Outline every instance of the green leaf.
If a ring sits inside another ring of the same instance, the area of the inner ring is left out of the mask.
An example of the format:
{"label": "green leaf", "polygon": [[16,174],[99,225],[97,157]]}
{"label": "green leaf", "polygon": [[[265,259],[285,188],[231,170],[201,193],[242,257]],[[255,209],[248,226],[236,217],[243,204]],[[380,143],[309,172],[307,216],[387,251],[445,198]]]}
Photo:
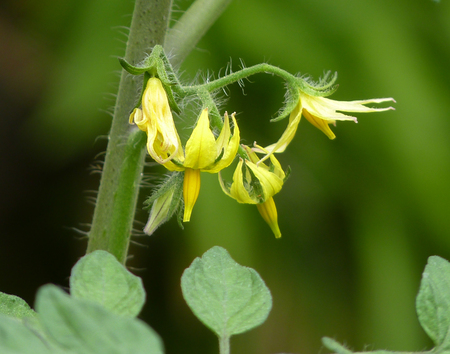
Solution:
{"label": "green leaf", "polygon": [[219,336],[223,338],[249,330],[259,325],[265,321],[271,309],[272,303],[271,293],[257,272],[250,268],[239,265],[233,260],[225,249],[216,246],[209,250],[200,258],[196,258],[191,265],[183,274],[181,284],[184,298],[193,312],[202,322]]}
{"label": "green leaf", "polygon": [[[354,353],[355,354],[427,354],[436,353],[432,350],[430,351],[416,352],[400,352],[396,351],[378,350],[373,351],[353,352],[344,346],[333,339],[327,337],[323,337],[322,342],[325,347],[334,353],[339,354],[350,354]],[[440,354],[449,354],[444,352],[440,352]]]}
{"label": "green leaf", "polygon": [[101,354],[106,353],[111,354],[144,353],[163,354],[163,345],[158,335],[147,325],[138,319],[120,316],[110,312],[100,305],[83,299],[72,298],[54,285],[47,285],[40,288],[37,295],[36,308],[41,319],[50,336],[62,347],[78,353]]}
{"label": "green leaf", "polygon": [[29,329],[41,335],[44,333],[42,326],[36,313],[23,299],[14,295],[5,294],[0,292],[0,315],[3,315],[14,318],[20,321],[26,325]]}
{"label": "green leaf", "polygon": [[131,273],[108,252],[99,250],[89,254],[79,260],[72,270],[70,280],[71,295],[75,298],[86,299],[97,302],[112,312],[121,315],[129,316],[133,317],[138,315],[142,308],[145,302],[145,291],[142,284],[142,280]]}
{"label": "green leaf", "polygon": [[3,354],[15,354],[19,353],[23,354],[62,353],[62,351],[54,350],[50,349],[50,347],[46,345],[44,341],[22,322],[17,319],[2,315],[0,315],[0,352]]}
{"label": "green leaf", "polygon": [[428,263],[423,273],[419,292],[416,301],[416,308],[419,320],[421,325],[425,331],[433,341],[440,351],[450,349],[450,340],[449,336],[450,326],[450,263],[441,257],[436,256],[432,256],[428,258]]}
{"label": "green leaf", "polygon": [[14,295],[11,295],[0,292],[0,314],[19,319],[30,317],[34,317],[37,315],[24,300]]}

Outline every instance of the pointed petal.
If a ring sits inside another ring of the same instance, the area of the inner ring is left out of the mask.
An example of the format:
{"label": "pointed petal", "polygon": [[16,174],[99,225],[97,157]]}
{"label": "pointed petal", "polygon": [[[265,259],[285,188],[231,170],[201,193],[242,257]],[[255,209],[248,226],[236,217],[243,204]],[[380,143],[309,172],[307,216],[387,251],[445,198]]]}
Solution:
{"label": "pointed petal", "polygon": [[231,132],[230,128],[229,119],[227,112],[225,112],[224,119],[224,123],[221,131],[216,141],[216,156],[219,156],[221,153],[223,148],[224,148],[228,145],[230,136],[231,136]]}
{"label": "pointed petal", "polygon": [[330,129],[328,121],[320,118],[318,118],[311,114],[310,113],[309,111],[305,110],[303,113],[304,117],[314,126],[323,132],[329,138],[332,140],[336,137],[332,130]]}
{"label": "pointed petal", "polygon": [[257,166],[257,165],[249,161],[245,161],[246,165],[250,168],[256,177],[259,181],[264,192],[264,199],[268,199],[280,191],[283,185],[283,178],[279,177],[274,173],[265,168]]}
{"label": "pointed petal", "polygon": [[189,139],[186,144],[185,151],[185,160],[184,165],[186,168],[197,169],[203,169],[214,163],[216,156],[216,150],[214,134],[212,132],[209,126],[208,110],[204,109],[200,116],[194,129]]}
{"label": "pointed petal", "polygon": [[200,178],[200,170],[195,169],[191,169],[187,168],[185,171],[183,187],[184,209],[184,214],[183,221],[186,222],[190,221],[191,214],[199,194],[201,181]]}
{"label": "pointed petal", "polygon": [[270,227],[276,238],[280,238],[281,236],[281,232],[278,225],[277,214],[277,212],[275,204],[273,200],[273,198],[270,198],[265,202],[257,205],[258,210],[263,218]]}
{"label": "pointed petal", "polygon": [[328,121],[333,124],[335,120],[352,120],[357,122],[356,117],[351,116],[340,113],[337,111],[346,112],[357,112],[364,113],[384,111],[393,109],[393,107],[381,108],[373,108],[364,106],[363,104],[374,103],[379,103],[389,101],[395,101],[391,98],[365,100],[351,101],[339,101],[333,100],[323,97],[316,97],[301,93],[301,99],[303,102],[303,108],[308,111],[311,115]]}
{"label": "pointed petal", "polygon": [[294,137],[301,119],[302,113],[302,101],[300,100],[294,110],[290,114],[288,126],[277,143],[269,145],[265,148],[269,153],[261,159],[261,162],[267,159],[271,154],[284,152],[286,148],[290,143]]}
{"label": "pointed petal", "polygon": [[[240,139],[240,132],[235,117],[235,112],[232,115],[233,125],[234,123],[233,135],[231,139],[229,139],[229,123],[228,118],[226,122],[228,126],[228,132],[223,135],[228,134],[228,136],[224,145],[224,153],[220,161],[219,161],[214,165],[210,168],[204,171],[211,173],[216,173],[225,168],[229,166],[233,161],[237,153],[239,147]],[[218,155],[215,156],[220,156],[221,148]],[[218,141],[221,137],[219,135]]]}
{"label": "pointed petal", "polygon": [[233,182],[229,193],[224,192],[229,195],[233,198],[240,203],[251,204],[255,204],[258,202],[251,198],[249,194],[244,185],[243,170],[243,161],[241,158],[233,175]]}

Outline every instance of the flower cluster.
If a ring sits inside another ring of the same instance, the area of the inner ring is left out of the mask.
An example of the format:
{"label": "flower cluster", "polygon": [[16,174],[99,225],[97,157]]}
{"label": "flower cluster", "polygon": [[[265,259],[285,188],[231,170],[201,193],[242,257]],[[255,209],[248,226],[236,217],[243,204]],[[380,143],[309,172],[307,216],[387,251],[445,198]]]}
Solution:
{"label": "flower cluster", "polygon": [[[252,147],[240,145],[240,131],[233,113],[230,118],[226,112],[222,120],[209,92],[229,84],[232,80],[236,81],[241,78],[233,72],[234,77],[227,81],[222,78],[220,84],[209,83],[195,87],[183,87],[177,81],[163,52],[159,49],[158,54],[148,57],[147,66],[133,67],[125,62],[121,62],[125,69],[134,75],[144,73],[144,86],[139,106],[135,108],[130,116],[130,121],[147,134],[147,149],[150,156],[173,174],[149,200],[152,205],[149,221],[144,230],[149,235],[161,224],[169,219],[177,208],[184,203],[183,222],[189,221],[200,190],[201,172],[218,173],[220,186],[225,193],[239,203],[254,204],[277,238],[281,237],[277,219],[277,212],[273,197],[281,190],[289,171],[284,171],[274,154],[284,152],[295,136],[302,116],[331,139],[336,138],[329,125],[335,125],[338,120],[349,120],[357,122],[355,117],[347,115],[341,112],[378,112],[394,108],[369,108],[365,104],[395,101],[391,98],[387,98],[345,102],[332,100],[325,97],[334,91],[330,88],[334,82],[335,78],[321,86],[308,84],[305,80],[289,74],[277,68],[265,66],[260,72],[272,70],[286,80],[292,97],[285,111],[289,118],[287,127],[277,142],[265,147],[256,144]],[[176,90],[179,96],[196,93],[202,102],[203,107],[200,111],[192,132],[183,148],[172,113],[177,108],[172,90]],[[238,160],[231,183],[223,179],[220,172],[231,164],[238,155]],[[251,74],[243,73],[246,69],[242,69],[242,78]],[[256,154],[263,154],[261,158]]]}

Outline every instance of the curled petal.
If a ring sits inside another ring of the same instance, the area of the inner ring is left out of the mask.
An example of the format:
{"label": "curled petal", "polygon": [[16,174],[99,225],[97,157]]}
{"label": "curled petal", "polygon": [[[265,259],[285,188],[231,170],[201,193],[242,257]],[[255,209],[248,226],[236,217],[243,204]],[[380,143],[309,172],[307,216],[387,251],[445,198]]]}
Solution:
{"label": "curled petal", "polygon": [[272,172],[267,168],[262,167],[255,164],[249,161],[246,161],[246,165],[251,169],[257,179],[258,179],[263,190],[264,196],[260,196],[266,200],[276,194],[280,191],[283,185],[283,178]]}
{"label": "curled petal", "polygon": [[[217,147],[216,154],[217,152],[217,158],[221,154],[223,149],[223,154],[220,160],[216,162],[213,166],[204,171],[212,173],[216,173],[229,166],[233,161],[237,153],[239,147],[240,139],[240,133],[235,117],[235,113],[231,115],[233,122],[234,126],[233,135],[230,140],[230,128],[229,123],[228,114],[225,114],[225,121],[221,133],[216,141]],[[224,133],[222,136],[222,131]]]}

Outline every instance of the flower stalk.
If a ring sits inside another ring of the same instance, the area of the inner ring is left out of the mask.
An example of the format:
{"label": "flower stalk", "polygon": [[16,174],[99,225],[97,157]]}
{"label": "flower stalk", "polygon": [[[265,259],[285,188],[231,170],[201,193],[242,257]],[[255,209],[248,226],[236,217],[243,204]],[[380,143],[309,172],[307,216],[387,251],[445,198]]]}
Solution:
{"label": "flower stalk", "polygon": [[[142,78],[130,75],[123,70],[121,77],[105,159],[99,190],[87,247],[87,254],[97,250],[105,250],[113,254],[121,263],[125,264],[127,258],[128,250],[146,151],[145,146],[146,142],[145,134],[137,128],[129,125],[128,118],[136,103],[136,93],[142,85]],[[172,0],[136,0],[126,49],[125,60],[130,63],[138,63],[142,61],[144,54],[150,52],[155,45],[164,43],[168,27],[172,5]],[[196,24],[197,28],[196,32],[190,31],[189,26],[186,30],[193,39],[190,43],[196,43],[212,24],[211,19],[216,19],[231,0],[209,0],[208,13],[198,18]],[[179,65],[192,48],[182,41],[172,45],[171,50]],[[179,21],[187,24],[184,14]],[[194,10],[199,7],[192,5]],[[176,54],[184,53],[182,57]]]}
{"label": "flower stalk", "polygon": [[[121,76],[105,160],[101,181],[88,242],[87,253],[97,250],[105,250],[113,254],[121,263],[125,264],[132,227],[145,156],[145,134],[136,128],[129,125],[127,118],[135,103],[136,98],[135,93],[142,83],[123,71]],[[128,62],[140,62],[143,54],[155,45],[163,43],[168,24],[172,1],[168,0],[155,1],[137,0],[135,5],[125,57]],[[150,29],[149,23],[155,24]]]}

